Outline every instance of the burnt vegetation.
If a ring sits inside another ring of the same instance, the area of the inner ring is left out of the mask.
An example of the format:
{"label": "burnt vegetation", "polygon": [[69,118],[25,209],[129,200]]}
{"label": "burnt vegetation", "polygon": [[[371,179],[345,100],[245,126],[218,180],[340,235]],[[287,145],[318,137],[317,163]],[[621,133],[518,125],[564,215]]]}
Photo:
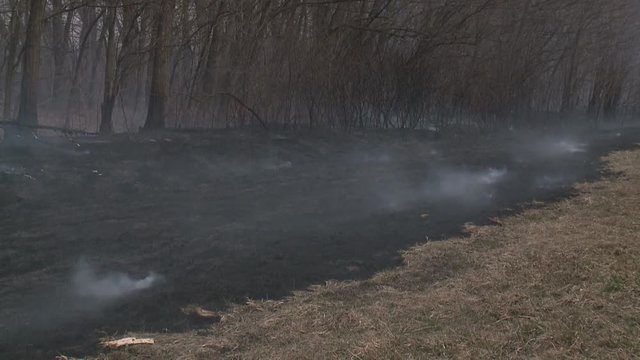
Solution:
{"label": "burnt vegetation", "polygon": [[164,128],[194,129],[250,126],[267,127],[326,127],[350,130],[358,128],[489,129],[545,125],[570,121],[595,124],[604,119],[623,118],[638,112],[640,81],[637,35],[639,5],[633,0],[514,0],[310,0],[1,0],[0,5],[0,55],[2,121],[105,133]]}
{"label": "burnt vegetation", "polygon": [[[474,224],[492,224],[506,229],[509,245],[522,250],[512,264],[522,264],[528,248],[518,248],[521,236],[499,217],[575,195],[574,183],[602,178],[602,155],[638,145],[640,116],[640,2],[631,0],[0,0],[0,358],[48,359],[60,354],[79,356],[96,353],[97,339],[133,332],[174,333],[157,339],[194,339],[192,330],[234,328],[239,304],[255,305],[259,299],[285,299],[294,292],[331,280],[369,281],[404,262],[411,267],[395,285],[427,288],[473,265],[496,247],[462,256],[430,253],[415,266],[401,252],[416,244],[448,239]],[[414,311],[412,307],[439,303],[429,300],[372,315],[380,317]],[[369,358],[388,358],[404,347],[394,342]],[[627,280],[615,276],[607,288],[613,293],[623,290]],[[435,354],[449,342],[417,343]],[[262,344],[251,332],[236,326],[238,337]],[[532,343],[527,332],[514,346],[516,352]],[[363,304],[346,293],[344,304]],[[464,347],[454,354],[475,355]],[[418,327],[411,342],[427,328]],[[202,319],[197,311],[217,315]],[[552,261],[566,265],[555,253]]]}

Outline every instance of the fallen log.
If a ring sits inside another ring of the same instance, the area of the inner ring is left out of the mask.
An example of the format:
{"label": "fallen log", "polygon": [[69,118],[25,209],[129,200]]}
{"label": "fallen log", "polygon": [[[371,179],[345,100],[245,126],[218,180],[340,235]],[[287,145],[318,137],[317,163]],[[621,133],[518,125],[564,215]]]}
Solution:
{"label": "fallen log", "polygon": [[112,349],[118,349],[122,347],[138,345],[152,345],[156,342],[151,338],[140,338],[140,339],[133,337],[128,337],[117,340],[109,341],[105,341],[101,342],[101,346],[105,348]]}
{"label": "fallen log", "polygon": [[181,309],[184,314],[186,315],[195,316],[200,318],[209,319],[219,319],[220,317],[218,313],[208,310],[204,309],[201,307],[193,305],[191,305]]}

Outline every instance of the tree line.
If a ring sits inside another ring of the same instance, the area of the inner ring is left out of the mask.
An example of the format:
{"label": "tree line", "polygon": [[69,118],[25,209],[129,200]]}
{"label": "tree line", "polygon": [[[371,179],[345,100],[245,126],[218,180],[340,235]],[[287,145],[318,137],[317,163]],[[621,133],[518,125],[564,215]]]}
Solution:
{"label": "tree line", "polygon": [[0,99],[3,120],[30,126],[47,125],[106,133],[164,128],[215,128],[253,125],[262,127],[403,128],[494,128],[516,126],[534,126],[564,119],[605,120],[637,113],[640,97],[640,73],[637,36],[640,4],[631,0],[175,0],[0,0]]}

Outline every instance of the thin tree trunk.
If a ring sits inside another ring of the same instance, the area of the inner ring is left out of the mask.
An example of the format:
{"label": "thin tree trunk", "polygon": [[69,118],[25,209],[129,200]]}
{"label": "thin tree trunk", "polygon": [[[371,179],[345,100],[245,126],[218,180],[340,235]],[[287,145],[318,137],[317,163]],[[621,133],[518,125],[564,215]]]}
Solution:
{"label": "thin tree trunk", "polygon": [[579,26],[575,35],[574,40],[571,45],[572,49],[571,55],[569,61],[569,67],[566,74],[563,89],[561,108],[561,113],[572,113],[575,109],[575,95],[576,91],[579,61],[579,52],[582,34],[583,29],[582,29],[584,18],[585,17],[581,16]]}
{"label": "thin tree trunk", "polygon": [[73,70],[73,74],[66,106],[65,115],[65,123],[64,128],[68,130],[71,126],[71,119],[72,101],[75,99],[79,92],[78,81],[82,67],[85,52],[91,54],[91,48],[95,42],[95,35],[92,40],[90,38],[93,34],[93,30],[96,26],[98,21],[102,16],[102,12],[97,16],[93,8],[84,8],[80,13],[83,25],[80,34],[80,41],[77,59]]}
{"label": "thin tree trunk", "polygon": [[[51,22],[53,43],[53,61],[54,71],[52,92],[51,97],[55,100],[62,92],[62,86],[65,69],[66,44],[65,33],[65,26],[63,25],[61,12],[62,6],[61,0],[52,0],[52,9],[55,15],[51,18]],[[73,16],[70,12],[67,16]]]}
{"label": "thin tree trunk", "polygon": [[106,20],[105,24],[108,32],[107,36],[106,49],[105,55],[106,55],[104,79],[104,86],[103,101],[101,107],[101,119],[99,128],[100,134],[109,134],[113,132],[113,128],[112,115],[117,91],[116,74],[116,58],[115,33],[116,13],[117,9],[114,5],[106,9]]}
{"label": "thin tree trunk", "polygon": [[21,26],[19,4],[16,2],[13,6],[11,14],[9,29],[9,36],[7,48],[5,82],[3,108],[3,116],[4,120],[8,120],[12,119],[13,82],[14,78],[16,61],[16,55],[19,35]]}
{"label": "thin tree trunk", "polygon": [[25,45],[23,59],[23,76],[21,86],[20,101],[20,105],[17,119],[20,124],[29,125],[38,125],[38,90],[37,92],[38,84],[40,61],[40,41],[42,30],[43,17],[45,8],[45,0],[31,0],[29,14],[26,31]]}
{"label": "thin tree trunk", "polygon": [[213,21],[207,44],[208,49],[207,54],[205,69],[202,80],[202,87],[204,95],[212,95],[217,63],[218,34],[219,30],[219,15],[224,7],[224,2],[220,0],[216,13],[211,21]]}
{"label": "thin tree trunk", "polygon": [[160,129],[165,127],[165,122],[166,104],[169,87],[169,69],[170,50],[169,46],[173,13],[175,5],[175,0],[160,0],[156,6],[155,23],[155,42],[152,52],[152,62],[151,85],[148,107],[147,117],[144,125],[144,129]]}

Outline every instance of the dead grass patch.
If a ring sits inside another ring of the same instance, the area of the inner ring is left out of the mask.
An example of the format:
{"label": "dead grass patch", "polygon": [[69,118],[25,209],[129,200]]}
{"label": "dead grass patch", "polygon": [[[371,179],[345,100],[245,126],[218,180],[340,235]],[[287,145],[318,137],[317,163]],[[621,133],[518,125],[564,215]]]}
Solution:
{"label": "dead grass patch", "polygon": [[[590,184],[579,184],[577,197],[499,220],[501,226],[470,227],[470,238],[421,245],[404,252],[405,266],[378,274],[369,280],[358,282],[332,282],[296,293],[283,301],[250,301],[223,314],[220,322],[203,334],[142,334],[156,338],[156,345],[150,348],[129,350],[124,358],[181,359],[331,359],[512,358],[640,358],[640,151],[612,153],[608,158],[611,170],[622,174]],[[106,359],[121,359],[123,352],[100,356]]]}

